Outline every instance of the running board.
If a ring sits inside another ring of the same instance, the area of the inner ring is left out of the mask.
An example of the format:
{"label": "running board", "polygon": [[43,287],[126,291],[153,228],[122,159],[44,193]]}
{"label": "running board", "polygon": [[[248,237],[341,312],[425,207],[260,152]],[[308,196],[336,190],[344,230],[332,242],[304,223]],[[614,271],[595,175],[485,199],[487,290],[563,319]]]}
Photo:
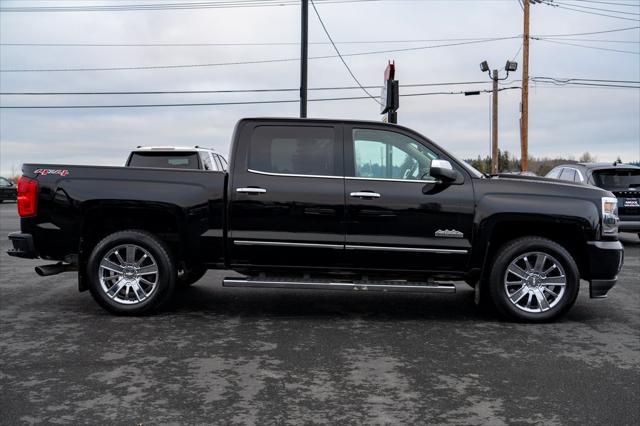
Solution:
{"label": "running board", "polygon": [[438,293],[455,293],[456,289],[454,284],[448,283],[423,282],[385,281],[365,281],[339,282],[316,280],[300,280],[292,281],[273,279],[255,279],[233,278],[225,278],[223,281],[223,287],[266,288],[297,289],[333,290],[371,291],[384,292]]}

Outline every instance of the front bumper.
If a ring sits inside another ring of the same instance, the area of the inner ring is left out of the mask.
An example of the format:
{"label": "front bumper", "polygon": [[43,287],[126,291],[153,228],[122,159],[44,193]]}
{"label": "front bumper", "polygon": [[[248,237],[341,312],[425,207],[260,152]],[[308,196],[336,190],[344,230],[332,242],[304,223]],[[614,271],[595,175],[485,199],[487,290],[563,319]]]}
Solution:
{"label": "front bumper", "polygon": [[590,272],[590,298],[605,298],[608,292],[617,282],[617,275],[620,271],[622,267],[624,258],[624,249],[620,241],[587,241]]}
{"label": "front bumper", "polygon": [[33,259],[38,257],[35,248],[32,235],[28,234],[24,234],[19,232],[14,232],[8,236],[13,245],[13,249],[8,250],[7,253],[10,256],[16,257]]}
{"label": "front bumper", "polygon": [[634,215],[633,220],[622,217],[620,217],[620,221],[618,225],[619,232],[640,232],[640,217]]}

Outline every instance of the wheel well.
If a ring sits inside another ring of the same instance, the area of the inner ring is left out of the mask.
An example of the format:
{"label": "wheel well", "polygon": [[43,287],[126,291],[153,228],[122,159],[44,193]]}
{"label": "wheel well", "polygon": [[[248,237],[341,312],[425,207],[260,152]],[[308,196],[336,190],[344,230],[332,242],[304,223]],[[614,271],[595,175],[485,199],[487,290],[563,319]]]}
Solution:
{"label": "wheel well", "polygon": [[178,217],[169,209],[165,207],[161,209],[133,207],[109,207],[88,210],[84,217],[81,233],[78,261],[79,265],[79,290],[84,291],[88,289],[86,278],[84,270],[90,254],[97,243],[111,233],[128,229],[136,229],[150,232],[166,243],[175,257],[182,258],[183,248],[181,243]]}
{"label": "wheel well", "polygon": [[88,256],[89,252],[100,240],[111,233],[127,229],[136,229],[148,231],[167,243],[174,253],[179,253],[181,249],[180,244],[180,231],[177,218],[172,212],[164,210],[140,208],[102,208],[89,211],[85,216],[81,236],[81,251]]}
{"label": "wheel well", "polygon": [[588,255],[585,235],[583,229],[579,224],[569,223],[535,223],[509,222],[496,225],[489,236],[487,245],[483,271],[483,277],[486,278],[489,268],[498,250],[508,242],[518,238],[529,236],[536,236],[546,238],[559,244],[565,248],[573,257],[578,267],[581,277],[588,276]]}

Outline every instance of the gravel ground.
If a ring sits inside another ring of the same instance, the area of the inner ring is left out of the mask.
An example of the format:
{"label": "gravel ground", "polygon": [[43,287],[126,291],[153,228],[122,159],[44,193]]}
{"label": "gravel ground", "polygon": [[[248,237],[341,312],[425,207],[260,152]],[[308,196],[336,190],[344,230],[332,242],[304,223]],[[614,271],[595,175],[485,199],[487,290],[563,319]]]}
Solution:
{"label": "gravel ground", "polygon": [[640,425],[640,241],[635,235],[622,234],[627,259],[618,284],[605,300],[589,300],[586,282],[572,311],[557,323],[539,325],[514,324],[476,312],[472,290],[462,283],[454,295],[363,294],[359,293],[221,288],[221,279],[230,272],[210,271],[200,283],[178,295],[173,306],[162,314],[144,318],[112,317],[95,304],[88,293],[79,293],[73,272],[43,279],[33,272],[33,266],[44,263],[7,257],[9,243],[4,235],[20,227],[14,204],[0,204],[0,423],[5,424],[225,424],[415,424],[521,424]]}

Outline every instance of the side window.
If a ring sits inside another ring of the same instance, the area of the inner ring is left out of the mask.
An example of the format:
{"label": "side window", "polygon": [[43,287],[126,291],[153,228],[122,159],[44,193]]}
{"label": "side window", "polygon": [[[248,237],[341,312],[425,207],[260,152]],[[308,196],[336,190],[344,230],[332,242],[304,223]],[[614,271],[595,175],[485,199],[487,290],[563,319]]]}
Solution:
{"label": "side window", "polygon": [[335,176],[339,174],[336,168],[336,157],[338,153],[338,145],[335,140],[335,131],[333,127],[299,127],[277,126],[259,126],[254,131],[250,145],[248,167],[252,170],[272,173],[308,175]]}
{"label": "side window", "polygon": [[576,171],[574,180],[576,181],[574,182],[583,182],[584,180],[583,176],[580,171]]}
{"label": "side window", "polygon": [[215,154],[209,154],[209,155],[213,161],[213,164],[216,170],[221,171],[219,170],[224,170],[224,169],[220,163],[220,161],[217,155]]}
{"label": "side window", "polygon": [[207,153],[202,153],[201,151],[200,155],[201,161],[203,165],[204,170],[216,170],[216,169],[212,162],[210,155]]}
{"label": "side window", "polygon": [[551,178],[558,179],[562,170],[564,170],[561,168],[555,168],[549,172],[546,176],[546,177]]}
{"label": "side window", "polygon": [[221,163],[223,167],[223,170],[228,170],[228,164],[226,160],[223,156],[219,155],[218,154],[218,158]]}
{"label": "side window", "polygon": [[568,168],[564,168],[561,174],[560,175],[560,179],[563,180],[570,181],[574,181],[575,179],[575,175],[576,173],[574,169]]}
{"label": "side window", "polygon": [[429,174],[432,160],[437,159],[437,155],[416,141],[404,135],[389,131],[362,129],[354,129],[353,134],[355,169],[355,176],[365,178],[409,180],[435,180]]}

